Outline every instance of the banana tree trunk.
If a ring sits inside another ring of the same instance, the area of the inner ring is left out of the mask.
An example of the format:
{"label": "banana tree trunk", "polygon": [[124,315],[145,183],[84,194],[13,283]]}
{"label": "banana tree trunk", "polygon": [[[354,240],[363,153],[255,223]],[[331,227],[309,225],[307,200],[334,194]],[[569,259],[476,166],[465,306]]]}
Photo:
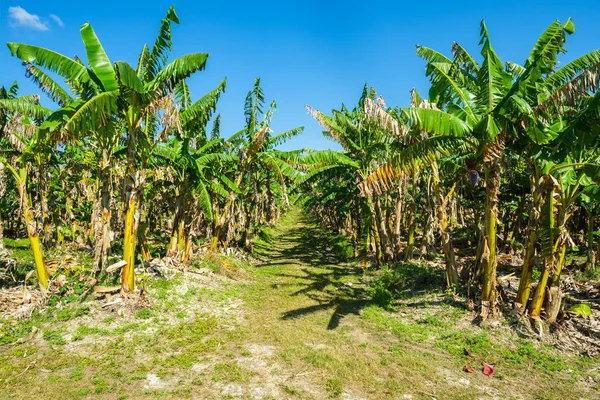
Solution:
{"label": "banana tree trunk", "polygon": [[230,210],[233,205],[233,199],[230,199],[222,210],[220,215],[215,217],[216,225],[215,223],[215,228],[213,232],[213,236],[211,240],[210,251],[215,252],[220,242],[222,242],[223,228],[228,215],[230,214]]}
{"label": "banana tree trunk", "polygon": [[536,251],[537,235],[535,229],[535,220],[534,222],[530,216],[531,229],[529,231],[527,246],[524,257],[520,280],[517,294],[515,302],[518,308],[522,311],[526,309],[531,290],[532,276],[536,261]]}
{"label": "banana tree trunk", "polygon": [[562,226],[562,224],[557,224],[557,218],[559,215],[555,198],[555,188],[553,184],[548,186],[546,196],[546,201],[544,207],[544,217],[543,226],[547,236],[542,238],[542,244],[544,255],[544,267],[534,294],[530,308],[530,317],[539,319],[546,294],[548,285],[548,282],[551,286],[560,267],[560,262],[563,257],[557,257],[557,250],[563,241],[558,236],[555,232],[557,226]]}
{"label": "banana tree trunk", "polygon": [[140,224],[138,231],[138,236],[139,246],[143,260],[146,262],[148,262],[152,259],[146,235],[149,226],[146,216],[143,217],[146,222]]}
{"label": "banana tree trunk", "polygon": [[500,161],[504,152],[504,143],[502,138],[498,135],[494,143],[490,145],[486,152],[484,159],[484,169],[486,189],[486,195],[484,221],[485,233],[484,231],[483,251],[481,257],[482,279],[481,309],[480,314],[481,319],[485,320],[489,314],[495,312],[496,294],[497,241],[497,230],[498,198],[500,190],[501,179],[500,168]]}
{"label": "banana tree trunk", "polygon": [[549,279],[549,283],[547,303],[547,317],[546,319],[548,323],[554,323],[556,320],[560,310],[562,301],[562,293],[560,287],[560,279],[565,258],[566,252],[566,245],[564,235],[562,235],[557,264],[556,266],[550,275]]}
{"label": "banana tree trunk", "polygon": [[411,260],[413,256],[415,240],[416,224],[416,220],[415,216],[416,212],[416,199],[417,191],[418,173],[414,173],[412,177],[412,186],[411,197],[409,203],[409,207],[408,212],[405,216],[408,218],[406,222],[408,226],[407,227],[408,234],[407,235],[407,245],[404,260],[407,261]]}
{"label": "banana tree trunk", "polygon": [[266,222],[268,223],[272,222],[273,218],[273,212],[275,207],[274,204],[274,197],[271,186],[271,180],[267,178],[266,185],[267,193],[267,197],[265,206],[266,210],[265,214],[266,216]]}
{"label": "banana tree trunk", "polygon": [[587,245],[587,251],[586,268],[592,268],[596,263],[596,252],[594,246],[594,233],[596,214],[595,214],[593,205],[590,205],[587,211],[588,215],[587,228],[587,239],[586,237]]}
{"label": "banana tree trunk", "polygon": [[167,252],[167,256],[172,257],[176,255],[182,246],[185,246],[181,241],[183,230],[184,220],[183,216],[184,212],[184,203],[185,189],[181,183],[177,191],[177,197],[175,205],[175,209],[173,215],[171,232],[171,236],[169,246]]}
{"label": "banana tree trunk", "polygon": [[[553,323],[556,319],[559,312],[562,298],[562,294],[560,290],[560,277],[564,263],[566,251],[566,244],[561,242],[555,250],[552,255],[546,258],[544,269],[540,278],[533,297],[530,312],[531,318],[539,318],[545,299],[546,301],[546,322]],[[562,237],[559,241],[563,242]]]}
{"label": "banana tree trunk", "polygon": [[185,240],[185,244],[183,248],[183,255],[181,261],[186,264],[189,260],[191,254],[192,244],[192,236],[189,232],[186,237]]}
{"label": "banana tree trunk", "polygon": [[1,213],[0,214],[0,252],[5,249],[4,238],[4,225]]}
{"label": "banana tree trunk", "polygon": [[515,302],[516,306],[522,311],[525,311],[529,300],[531,290],[532,276],[536,261],[536,246],[538,237],[537,232],[539,219],[541,212],[543,198],[541,188],[541,183],[537,177],[532,177],[532,198],[533,200],[528,223],[527,232],[527,245],[524,257],[520,281]]}
{"label": "banana tree trunk", "polygon": [[394,260],[400,260],[401,249],[402,245],[401,229],[402,211],[403,202],[402,191],[402,182],[400,179],[399,184],[398,192],[396,195],[396,201],[394,215],[393,235],[394,251]]}
{"label": "banana tree trunk", "polygon": [[376,222],[378,226],[378,230],[380,243],[380,249],[381,247],[383,261],[390,261],[393,257],[392,250],[390,246],[390,242],[385,221],[384,214],[382,211],[380,198],[379,197],[373,202],[374,206]]}
{"label": "banana tree trunk", "polygon": [[127,184],[126,186],[128,190],[127,195],[126,212],[124,228],[123,259],[126,263],[122,270],[121,278],[122,292],[129,293],[133,291],[135,287],[135,275],[134,271],[135,265],[135,255],[138,231],[140,220],[141,199],[143,183],[145,176],[145,171],[141,170],[129,175]]}
{"label": "banana tree trunk", "polygon": [[378,267],[382,266],[384,261],[383,258],[383,253],[381,247],[381,246],[377,224],[373,221],[371,225],[371,237],[375,250],[376,262]]}
{"label": "banana tree trunk", "polygon": [[100,184],[99,191],[97,197],[100,203],[100,209],[96,216],[95,229],[97,233],[94,235],[95,239],[94,268],[96,276],[108,265],[108,256],[110,249],[110,231],[111,213],[110,209],[111,197],[111,178],[110,167],[106,160],[101,166],[99,170]]}
{"label": "banana tree trunk", "polygon": [[285,179],[282,179],[281,182],[282,198],[285,206],[288,207],[289,207],[289,199],[287,191],[287,186],[285,182]]}
{"label": "banana tree trunk", "polygon": [[422,258],[428,257],[426,258],[432,259],[435,255],[435,239],[434,235],[435,221],[435,207],[433,198],[432,179],[429,175],[425,184],[426,188],[426,200],[425,204],[426,212],[426,219],[424,223],[422,236],[420,253]]}
{"label": "banana tree trunk", "polygon": [[[220,240],[223,233],[223,229],[225,222],[229,217],[233,210],[234,205],[236,197],[235,193],[230,193],[230,197],[223,209],[222,208],[220,217],[215,215],[215,228],[213,232],[213,236],[210,247],[210,251],[213,252],[217,249]],[[243,179],[246,173],[244,165],[234,184],[235,188],[238,189],[241,185]]]}
{"label": "banana tree trunk", "polygon": [[53,232],[50,216],[48,200],[48,188],[45,182],[42,186],[40,197],[41,197],[41,205],[43,224],[43,242],[46,247],[50,247],[52,244],[52,230]]}
{"label": "banana tree trunk", "polygon": [[459,285],[459,278],[455,258],[455,254],[449,230],[450,224],[447,213],[447,204],[449,199],[453,194],[455,187],[454,185],[444,198],[437,162],[431,163],[432,171],[432,187],[435,206],[437,209],[437,217],[446,267],[445,275],[447,288],[456,291]]}
{"label": "banana tree trunk", "polygon": [[249,241],[250,229],[252,218],[252,214],[250,210],[252,208],[252,204],[243,208],[245,209],[244,226],[242,234],[240,241],[240,245],[244,248],[247,248],[249,245]]}
{"label": "banana tree trunk", "polygon": [[48,288],[49,274],[44,258],[37,227],[37,223],[31,203],[31,198],[27,190],[27,168],[20,168],[17,174],[16,170],[12,171],[17,179],[17,184],[20,197],[21,207],[24,218],[31,249],[33,254],[36,272],[41,290],[45,292]]}

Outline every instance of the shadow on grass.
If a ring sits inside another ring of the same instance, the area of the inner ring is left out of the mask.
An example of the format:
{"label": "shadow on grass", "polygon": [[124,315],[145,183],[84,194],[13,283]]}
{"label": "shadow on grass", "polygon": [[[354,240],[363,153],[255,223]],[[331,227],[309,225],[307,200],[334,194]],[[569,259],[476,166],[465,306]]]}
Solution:
{"label": "shadow on grass", "polygon": [[278,238],[267,245],[255,249],[255,253],[264,261],[258,268],[275,267],[293,264],[307,265],[299,270],[282,269],[276,276],[288,278],[289,283],[278,284],[278,286],[301,287],[289,295],[294,296],[305,296],[318,304],[286,311],[280,316],[284,320],[300,318],[322,311],[334,309],[326,329],[331,330],[337,328],[344,317],[349,314],[354,314],[358,315],[361,309],[371,302],[368,298],[365,288],[358,285],[354,286],[343,282],[345,277],[363,273],[361,269],[347,264],[349,256],[348,247],[343,238],[327,231],[318,226],[318,221],[303,214],[299,216],[298,224],[279,233]]}
{"label": "shadow on grass", "polygon": [[[401,302],[405,306],[413,308],[425,308],[445,303],[460,308],[464,308],[464,303],[444,298],[443,288],[444,270],[421,262],[405,262],[393,263],[373,274],[368,289],[364,284],[348,283],[348,277],[362,275],[364,270],[347,263],[349,254],[344,253],[345,246],[341,244],[342,238],[320,227],[318,221],[306,215],[299,215],[297,223],[287,228],[281,228],[276,239],[274,238],[257,253],[263,261],[257,268],[276,267],[275,277],[285,278],[287,282],[274,284],[273,287],[282,287],[298,288],[290,296],[305,296],[316,304],[283,312],[281,318],[287,320],[305,317],[318,312],[333,310],[327,326],[329,330],[337,328],[344,317],[351,314],[358,315],[365,306],[372,304],[391,309]],[[302,266],[299,268],[282,268],[293,264]],[[428,294],[435,294],[434,298],[430,298]]]}

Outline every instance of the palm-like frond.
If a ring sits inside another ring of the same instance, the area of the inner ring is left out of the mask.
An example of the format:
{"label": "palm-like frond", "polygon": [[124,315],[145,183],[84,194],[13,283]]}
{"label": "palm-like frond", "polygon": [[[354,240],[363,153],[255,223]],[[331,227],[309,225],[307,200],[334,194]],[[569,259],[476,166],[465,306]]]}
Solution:
{"label": "palm-like frond", "polygon": [[524,66],[526,69],[535,63],[539,64],[541,73],[548,74],[554,70],[557,62],[557,55],[565,52],[564,46],[566,33],[570,34],[574,32],[574,26],[570,18],[564,25],[558,21],[554,21],[542,34],[538,39],[528,57]]}
{"label": "palm-like frond", "polygon": [[512,62],[508,61],[510,62],[506,62],[506,65],[507,69],[515,80],[522,76],[526,69],[522,66],[519,64]]}
{"label": "palm-like frond", "polygon": [[213,126],[210,137],[210,140],[215,140],[220,138],[220,126],[221,116],[219,113],[215,118],[213,122]]}
{"label": "palm-like frond", "polygon": [[275,174],[280,182],[284,182],[284,178],[295,180],[300,176],[300,172],[294,168],[289,164],[282,159],[278,158],[275,153],[268,153],[262,158],[262,162],[271,172]]}
{"label": "palm-like frond", "polygon": [[352,147],[346,137],[342,128],[338,126],[337,121],[333,118],[324,114],[308,105],[306,107],[308,111],[327,132],[327,134],[335,140],[346,150],[350,150]]}
{"label": "palm-like frond", "polygon": [[5,97],[8,99],[13,99],[17,97],[18,95],[18,91],[19,87],[17,81],[14,81],[7,92]]}
{"label": "palm-like frond", "polygon": [[273,148],[278,146],[284,143],[290,139],[302,133],[305,127],[296,127],[298,128],[291,129],[273,137],[268,140],[268,147]]}
{"label": "palm-like frond", "polygon": [[136,73],[137,75],[140,79],[144,79],[145,75],[146,66],[147,66],[149,58],[150,58],[150,52],[148,47],[146,43],[144,45],[141,52],[139,58],[138,56],[138,61],[136,69]]}
{"label": "palm-like frond", "polygon": [[192,102],[190,93],[188,85],[184,79],[177,84],[175,88],[175,98],[176,102],[180,104],[182,108],[186,108],[191,106]]}
{"label": "palm-like frond", "polygon": [[438,159],[452,155],[464,154],[473,152],[474,148],[473,144],[464,137],[440,136],[435,136],[420,140],[414,144],[409,146],[400,152],[391,156],[387,162],[377,169],[360,184],[360,188],[367,193],[382,193],[394,186],[399,178],[404,174],[420,170]]}
{"label": "palm-like frond", "polygon": [[205,95],[197,101],[189,106],[184,108],[180,114],[182,125],[185,129],[191,130],[191,126],[202,127],[202,131],[210,119],[213,113],[216,109],[217,103],[221,94],[225,91],[226,85],[226,80],[224,79],[215,89]]}
{"label": "palm-like frond", "polygon": [[265,100],[264,98],[264,94],[260,85],[260,78],[256,78],[252,89],[248,93],[245,100],[244,109],[244,113],[246,120],[246,137],[248,141],[251,141],[254,134],[257,130],[258,118],[263,112],[262,108]]}
{"label": "palm-like frond", "polygon": [[312,168],[319,168],[325,166],[342,166],[354,168],[359,168],[359,165],[352,159],[341,152],[329,150],[318,151],[312,152],[304,157],[303,162]]}
{"label": "palm-like frond", "polygon": [[26,64],[26,77],[31,78],[33,82],[37,84],[41,90],[45,93],[54,101],[63,106],[72,101],[71,97],[63,88],[44,72],[32,64]]}
{"label": "palm-like frond", "polygon": [[484,58],[478,73],[478,79],[480,86],[479,91],[476,96],[476,102],[479,114],[484,115],[493,111],[502,100],[507,91],[512,87],[512,79],[509,73],[504,70],[503,65],[493,48],[492,48],[486,24],[483,20],[481,23],[480,41],[480,45],[482,45],[481,54]]}
{"label": "palm-like frond", "polygon": [[480,68],[478,64],[474,58],[457,42],[453,42],[452,47],[452,51],[454,58],[454,64],[458,65],[462,69],[468,74],[472,75],[476,75]]}
{"label": "palm-like frond", "polygon": [[434,85],[450,89],[450,99],[461,105],[461,108],[465,111],[470,123],[474,123],[477,117],[474,108],[473,100],[474,95],[471,93],[450,75],[450,70],[452,66],[446,64],[436,63],[432,63],[428,65],[436,75],[436,79]]}
{"label": "palm-like frond", "polygon": [[470,126],[464,121],[446,112],[440,110],[415,107],[401,109],[411,125],[421,131],[437,135],[464,137],[470,132]]}
{"label": "palm-like frond", "polygon": [[598,73],[600,66],[600,50],[594,50],[574,60],[563,66],[558,70],[550,75],[544,82],[544,86],[549,89],[554,91],[563,87],[582,74],[591,71]]}
{"label": "palm-like frond", "polygon": [[440,62],[445,63],[452,64],[452,60],[447,57],[441,53],[437,51],[427,47],[419,45],[416,45],[416,51],[417,55],[429,64],[429,63]]}
{"label": "palm-like frond", "polygon": [[100,81],[105,91],[113,91],[118,89],[118,84],[112,64],[93,29],[89,23],[85,23],[80,29],[80,33],[85,46],[89,65],[94,73]]}
{"label": "palm-like frond", "polygon": [[17,43],[9,42],[7,44],[13,56],[16,56],[24,62],[40,66],[51,72],[58,74],[66,80],[72,82],[78,82],[76,81],[86,82],[90,81],[90,77],[87,68],[78,62],[53,51],[41,47]]}
{"label": "palm-like frond", "polygon": [[194,186],[194,191],[197,195],[198,205],[205,215],[208,220],[211,221],[213,220],[213,215],[212,202],[206,186],[202,179],[198,180],[195,187]]}
{"label": "palm-like frond", "polygon": [[14,99],[0,99],[0,110],[1,110],[7,113],[16,113],[33,118],[38,120],[42,120],[53,112],[51,110],[37,104],[33,104],[29,101],[18,98]]}
{"label": "palm-like frond", "polygon": [[115,63],[115,68],[117,72],[118,80],[120,84],[140,94],[144,93],[144,87],[143,83],[138,76],[135,70],[127,63],[123,61],[119,61]]}
{"label": "palm-like frond", "polygon": [[177,58],[172,61],[163,68],[158,71],[154,79],[148,83],[146,89],[149,91],[154,91],[166,84],[172,87],[176,86],[181,80],[187,78],[196,72],[204,69],[208,58],[208,53],[192,53]]}
{"label": "palm-like frond", "polygon": [[150,81],[156,78],[158,73],[168,60],[168,56],[172,46],[171,23],[179,24],[179,20],[173,5],[168,10],[164,19],[162,19],[158,34],[151,52],[142,52],[138,66],[138,70],[143,69],[145,76],[145,81]]}
{"label": "palm-like frond", "polygon": [[102,92],[95,96],[80,107],[65,124],[65,130],[75,136],[84,135],[88,132],[97,130],[107,125],[117,110],[117,100],[119,96],[119,91]]}

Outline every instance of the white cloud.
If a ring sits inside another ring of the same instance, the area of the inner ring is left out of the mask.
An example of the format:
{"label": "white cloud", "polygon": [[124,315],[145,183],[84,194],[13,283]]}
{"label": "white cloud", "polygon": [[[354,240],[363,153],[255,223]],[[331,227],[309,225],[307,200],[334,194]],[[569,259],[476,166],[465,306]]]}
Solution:
{"label": "white cloud", "polygon": [[26,10],[19,6],[9,7],[8,11],[9,13],[9,18],[11,22],[11,26],[16,27],[25,27],[41,31],[48,31],[49,29],[48,25],[42,22],[38,15],[28,13]]}
{"label": "white cloud", "polygon": [[49,17],[56,22],[56,23],[59,27],[63,27],[64,25],[63,21],[56,15],[54,14],[50,14]]}

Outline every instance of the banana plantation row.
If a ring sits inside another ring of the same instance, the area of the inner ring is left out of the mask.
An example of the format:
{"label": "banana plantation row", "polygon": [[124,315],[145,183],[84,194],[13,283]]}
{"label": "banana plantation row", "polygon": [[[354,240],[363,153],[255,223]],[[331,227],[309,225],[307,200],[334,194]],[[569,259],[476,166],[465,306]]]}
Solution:
{"label": "banana plantation row", "polygon": [[[275,147],[302,131],[300,127],[274,136],[269,126],[276,106],[274,101],[267,108],[258,78],[245,100],[246,126],[226,141],[220,138],[220,116],[213,116],[218,100],[226,86],[225,79],[212,91],[194,101],[185,80],[206,67],[208,53],[188,54],[168,61],[172,45],[171,24],[180,22],[172,6],[162,21],[154,46],[143,46],[136,66],[121,61],[112,63],[91,26],[85,23],[80,30],[87,57],[87,66],[77,57],[72,59],[48,49],[20,43],[7,43],[11,53],[23,62],[26,73],[57,105],[55,111],[42,107],[37,96],[19,96],[17,83],[0,93],[2,136],[0,179],[4,188],[7,174],[14,176],[4,194],[2,218],[8,219],[10,231],[17,235],[21,222],[11,210],[21,215],[30,241],[40,286],[47,290],[49,277],[42,249],[61,245],[65,238],[94,246],[94,275],[102,274],[116,243],[121,241],[123,266],[121,279],[123,292],[131,292],[135,287],[134,265],[151,257],[147,233],[163,235],[162,228],[170,221],[170,238],[167,254],[186,262],[192,250],[193,238],[209,235],[211,252],[237,239],[245,248],[250,230],[258,223],[267,223],[276,218],[282,205],[289,204],[286,185],[298,177],[298,172],[287,162],[297,154],[278,151]],[[212,117],[212,129],[206,129]],[[55,81],[54,74],[65,82]],[[114,231],[122,234],[114,239]]]}
{"label": "banana plantation row", "polygon": [[[599,200],[599,84],[600,51],[590,52],[559,68],[558,57],[565,52],[566,37],[574,32],[574,22],[553,22],[540,36],[524,63],[502,62],[493,48],[484,22],[481,26],[480,56],[474,57],[457,43],[452,43],[450,56],[419,45],[416,53],[424,60],[431,87],[426,98],[412,90],[410,108],[390,107],[367,85],[355,108],[342,107],[328,115],[308,106],[309,111],[324,129],[324,134],[341,145],[342,151],[279,151],[276,146],[303,131],[300,127],[275,135],[269,127],[276,106],[274,101],[267,108],[258,78],[245,100],[246,126],[226,140],[221,138],[217,103],[226,81],[194,102],[185,80],[206,67],[208,53],[193,53],[169,60],[172,24],[180,22],[172,7],[162,21],[153,47],[143,46],[137,65],[111,61],[89,23],[80,28],[88,63],[34,45],[7,43],[12,54],[24,63],[25,73],[57,105],[53,110],[40,106],[38,96],[19,96],[17,84],[0,91],[0,202],[0,247],[3,228],[14,237],[27,230],[41,288],[51,284],[43,250],[71,241],[89,244],[94,250],[93,274],[101,275],[109,265],[109,256],[122,248],[122,291],[129,294],[135,287],[134,265],[157,255],[149,238],[170,236],[165,255],[187,262],[194,248],[203,247],[207,254],[233,246],[246,248],[260,225],[272,223],[293,201],[314,212],[331,227],[347,237],[364,266],[433,257],[442,249],[447,289],[479,300],[481,318],[485,319],[497,306],[496,269],[500,252],[522,255],[523,265],[515,307],[538,319],[544,306],[547,321],[554,322],[561,308],[560,278],[568,250],[576,244],[587,251],[586,268],[595,267],[595,223]],[[472,250],[473,260],[457,256],[453,237],[462,254]],[[535,269],[540,269],[538,285],[532,284]]]}

